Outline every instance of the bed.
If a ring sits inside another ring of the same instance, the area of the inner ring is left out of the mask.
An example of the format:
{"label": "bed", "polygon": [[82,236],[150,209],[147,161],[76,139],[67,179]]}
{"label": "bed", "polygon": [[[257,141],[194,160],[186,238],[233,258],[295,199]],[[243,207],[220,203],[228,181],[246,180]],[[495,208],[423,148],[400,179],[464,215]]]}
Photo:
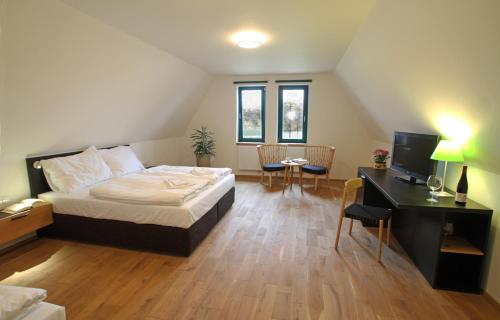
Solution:
{"label": "bed", "polygon": [[185,256],[189,256],[208,234],[213,227],[220,221],[231,207],[235,199],[234,175],[228,174],[203,190],[195,197],[188,200],[180,206],[164,206],[124,203],[93,198],[89,193],[89,189],[85,189],[70,193],[60,193],[52,191],[39,164],[41,160],[78,154],[81,151],[26,158],[26,162],[31,193],[32,198],[38,197],[53,204],[53,224],[38,231],[38,235],[92,243],[138,249]]}
{"label": "bed", "polygon": [[0,284],[0,319],[25,320],[66,320],[66,314],[65,307],[46,302],[43,301],[47,298],[47,291],[43,289],[26,287],[13,286]]}
{"label": "bed", "polygon": [[21,317],[15,320],[66,320],[66,315],[65,308],[61,306],[45,302],[42,302],[28,310],[28,313]]}

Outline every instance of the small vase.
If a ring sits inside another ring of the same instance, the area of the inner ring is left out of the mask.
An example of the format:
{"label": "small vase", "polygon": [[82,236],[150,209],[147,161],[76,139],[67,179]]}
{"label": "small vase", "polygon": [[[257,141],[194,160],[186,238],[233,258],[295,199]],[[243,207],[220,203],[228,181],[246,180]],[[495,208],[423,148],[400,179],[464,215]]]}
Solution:
{"label": "small vase", "polygon": [[377,162],[376,163],[375,161],[374,166],[375,169],[384,170],[387,168],[386,163],[387,162],[381,162],[383,163]]}

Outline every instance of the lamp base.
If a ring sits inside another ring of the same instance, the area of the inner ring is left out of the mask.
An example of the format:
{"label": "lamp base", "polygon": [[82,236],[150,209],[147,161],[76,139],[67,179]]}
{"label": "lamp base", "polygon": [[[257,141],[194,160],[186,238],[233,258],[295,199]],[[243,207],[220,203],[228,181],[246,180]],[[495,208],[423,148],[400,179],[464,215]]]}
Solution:
{"label": "lamp base", "polygon": [[432,192],[430,193],[437,197],[451,197],[455,196],[449,193],[444,191],[439,191],[441,192]]}

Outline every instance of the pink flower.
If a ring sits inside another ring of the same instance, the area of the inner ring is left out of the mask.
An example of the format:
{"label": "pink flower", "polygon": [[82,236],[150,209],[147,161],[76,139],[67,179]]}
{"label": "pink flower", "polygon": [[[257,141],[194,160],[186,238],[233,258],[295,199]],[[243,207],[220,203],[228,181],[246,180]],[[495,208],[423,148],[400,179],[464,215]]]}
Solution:
{"label": "pink flower", "polygon": [[373,153],[373,158],[374,162],[379,163],[385,163],[387,159],[391,158],[390,157],[389,155],[389,151],[388,151],[384,149],[376,149]]}

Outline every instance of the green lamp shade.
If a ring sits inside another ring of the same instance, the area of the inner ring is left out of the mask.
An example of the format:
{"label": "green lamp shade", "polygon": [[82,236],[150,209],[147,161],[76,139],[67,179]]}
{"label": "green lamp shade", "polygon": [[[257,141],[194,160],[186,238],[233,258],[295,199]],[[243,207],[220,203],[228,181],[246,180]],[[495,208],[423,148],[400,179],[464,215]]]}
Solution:
{"label": "green lamp shade", "polygon": [[459,145],[456,142],[448,140],[441,140],[431,156],[431,159],[435,160],[455,162],[463,162],[464,158]]}

